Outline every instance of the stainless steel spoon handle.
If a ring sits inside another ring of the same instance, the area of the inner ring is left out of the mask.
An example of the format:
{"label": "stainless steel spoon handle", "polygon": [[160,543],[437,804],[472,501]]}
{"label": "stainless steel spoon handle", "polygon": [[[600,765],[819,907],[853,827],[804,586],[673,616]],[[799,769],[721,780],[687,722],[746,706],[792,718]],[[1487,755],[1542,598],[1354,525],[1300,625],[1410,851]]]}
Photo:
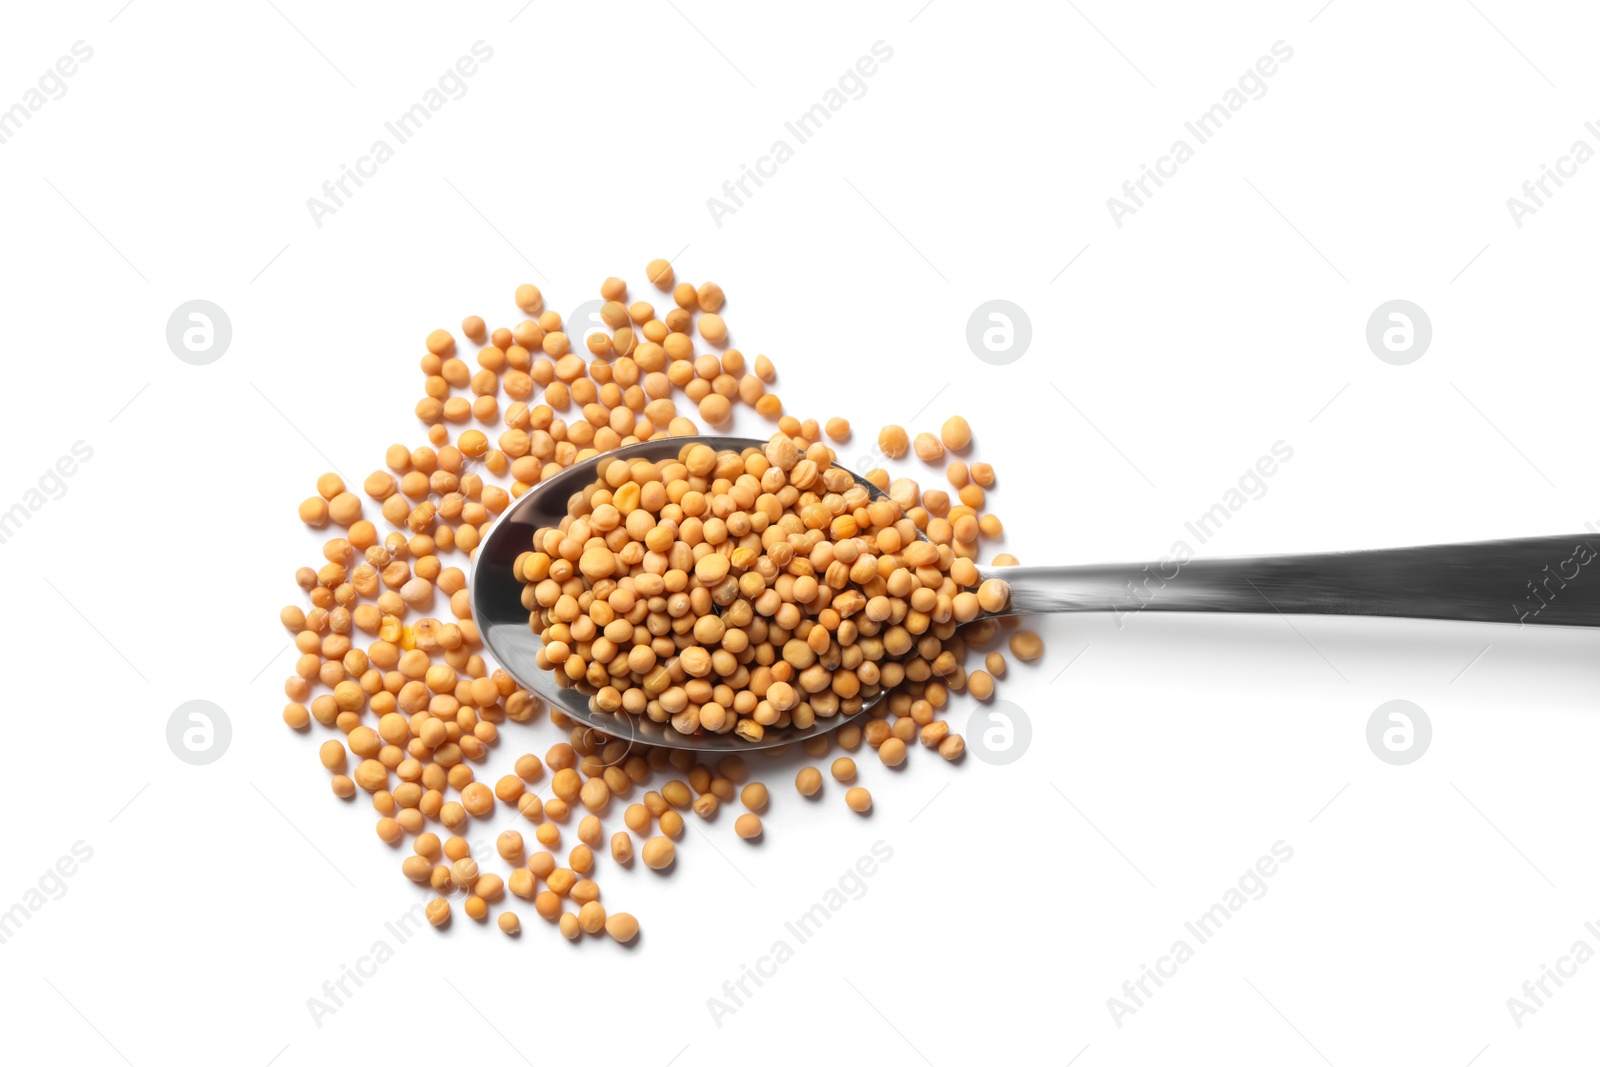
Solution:
{"label": "stainless steel spoon handle", "polygon": [[1365,615],[1530,624],[1600,626],[1600,561],[1595,548],[1600,536],[1571,535],[1344,552],[1170,560],[1161,563],[979,568],[983,576],[1003,578],[1012,587],[1009,614],[1080,611],[1140,612],[1153,611]]}

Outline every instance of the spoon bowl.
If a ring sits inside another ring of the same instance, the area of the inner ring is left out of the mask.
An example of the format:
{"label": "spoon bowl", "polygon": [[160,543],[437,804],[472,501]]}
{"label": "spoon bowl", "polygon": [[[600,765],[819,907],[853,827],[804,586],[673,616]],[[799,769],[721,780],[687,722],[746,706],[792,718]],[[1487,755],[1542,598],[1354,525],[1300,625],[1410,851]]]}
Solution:
{"label": "spoon bowl", "polygon": [[[627,459],[654,462],[676,458],[684,447],[695,444],[736,451],[766,446],[765,440],[733,436],[687,436],[637,442],[578,463],[533,486],[497,519],[477,549],[469,582],[473,617],[482,638],[495,660],[524,688],[575,719],[607,735],[642,744],[707,752],[743,752],[781,746],[824,735],[864,715],[883,694],[864,704],[860,711],[817,719],[809,729],[768,728],[760,741],[750,741],[731,732],[684,735],[668,724],[623,711],[607,712],[591,706],[590,695],[570,685],[562,686],[553,671],[538,668],[535,657],[542,644],[521,601],[523,586],[512,571],[517,556],[530,548],[535,530],[556,525],[566,516],[570,498],[596,481],[599,460]],[[887,495],[857,475],[851,475],[876,498]]]}

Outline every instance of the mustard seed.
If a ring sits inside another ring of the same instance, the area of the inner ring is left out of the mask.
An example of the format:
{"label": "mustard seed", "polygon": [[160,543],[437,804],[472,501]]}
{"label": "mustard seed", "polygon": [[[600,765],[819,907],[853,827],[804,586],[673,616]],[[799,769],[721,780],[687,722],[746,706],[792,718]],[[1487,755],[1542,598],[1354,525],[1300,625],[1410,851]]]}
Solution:
{"label": "mustard seed", "polygon": [[299,516],[301,521],[307,525],[315,527],[321,527],[327,523],[329,516],[329,510],[327,502],[321,496],[306,498],[299,507]]}
{"label": "mustard seed", "polygon": [[566,897],[577,882],[577,874],[569,868],[556,867],[546,877],[546,883],[550,890],[559,896]]}
{"label": "mustard seed", "polygon": [[1025,630],[1019,630],[1010,637],[1009,648],[1012,654],[1024,662],[1029,662],[1039,659],[1043,652],[1043,641],[1036,632]]}
{"label": "mustard seed", "polygon": [[684,830],[684,821],[681,815],[675,810],[669,810],[662,813],[658,818],[658,825],[661,833],[667,837],[675,839],[681,837]]}
{"label": "mustard seed", "polygon": [[707,313],[701,316],[697,325],[701,337],[711,344],[718,345],[725,344],[728,338],[728,333],[726,325],[722,317],[716,314]]}
{"label": "mustard seed", "polygon": [[527,283],[517,286],[514,296],[515,303],[525,313],[531,316],[537,315],[542,311],[544,304],[542,294],[536,286]]}
{"label": "mustard seed", "polygon": [[972,434],[970,426],[966,419],[958,415],[949,418],[941,425],[940,437],[945,448],[955,451],[959,451],[967,448],[971,441]]}
{"label": "mustard seed", "polygon": [[549,921],[557,921],[562,915],[562,899],[553,892],[546,890],[537,894],[534,901],[535,911],[542,917]]}
{"label": "mustard seed", "polygon": [[537,756],[532,754],[525,754],[517,758],[514,769],[517,776],[527,782],[535,782],[543,775],[543,765]]}
{"label": "mustard seed", "polygon": [[319,757],[324,767],[331,771],[342,771],[346,765],[346,754],[343,744],[336,740],[330,740],[323,743],[319,750]]}
{"label": "mustard seed", "polygon": [[724,305],[725,297],[723,290],[716,283],[708,281],[701,284],[697,291],[697,304],[702,311],[711,313],[719,312]]}
{"label": "mustard seed", "polygon": [[455,861],[451,868],[452,883],[461,888],[470,890],[479,877],[479,869],[476,861],[468,855]]}
{"label": "mustard seed", "polygon": [[360,498],[353,493],[342,490],[328,501],[328,514],[330,519],[339,525],[348,527],[361,518],[362,506]]}
{"label": "mustard seed", "polygon": [[605,922],[605,929],[608,935],[621,944],[632,941],[637,935],[639,930],[639,923],[631,914],[624,912],[615,912],[608,916]]}
{"label": "mustard seed", "polygon": [[675,846],[670,838],[663,836],[656,836],[647,840],[641,851],[641,857],[645,865],[653,870],[663,870],[672,865],[675,858]]}
{"label": "mustard seed", "polygon": [[1009,586],[1004,580],[991,578],[984,581],[980,586],[977,594],[980,605],[985,611],[998,612],[1006,608],[1010,600],[1010,591]]}
{"label": "mustard seed", "polygon": [[402,872],[409,879],[419,884],[428,884],[432,870],[432,865],[425,856],[413,855],[407,857],[402,863]]}
{"label": "mustard seed", "polygon": [[878,448],[887,457],[891,459],[898,459],[905,455],[909,447],[909,440],[906,432],[902,427],[895,425],[889,425],[880,430],[878,437]]}
{"label": "mustard seed", "polygon": [[625,866],[632,862],[633,854],[633,846],[631,837],[626,832],[618,831],[612,835],[610,843],[610,851],[614,862]]}

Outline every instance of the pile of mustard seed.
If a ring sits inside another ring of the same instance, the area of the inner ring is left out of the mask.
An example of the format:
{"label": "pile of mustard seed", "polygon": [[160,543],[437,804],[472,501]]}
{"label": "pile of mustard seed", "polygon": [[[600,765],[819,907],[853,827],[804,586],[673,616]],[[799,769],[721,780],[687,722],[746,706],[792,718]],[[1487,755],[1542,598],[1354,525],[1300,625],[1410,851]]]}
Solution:
{"label": "pile of mustard seed", "polygon": [[[425,909],[434,926],[449,924],[457,895],[468,918],[520,935],[514,896],[572,940],[603,934],[625,943],[639,932],[634,916],[601,905],[597,853],[663,873],[673,867],[686,816],[710,821],[723,805],[738,805],[735,834],[756,841],[772,798],[737,753],[706,764],[693,751],[639,746],[574,723],[483,658],[464,571],[493,520],[539,481],[578,463],[594,464],[596,478],[557,527],[539,530],[515,565],[545,667],[601,709],[643,715],[685,734],[728,733],[751,740],[867,709],[862,719],[801,744],[813,760],[868,746],[885,766],[899,766],[917,743],[957,762],[966,744],[943,717],[953,692],[991,700],[1008,661],[997,648],[1009,592],[1003,580],[978,580],[980,545],[1004,535],[999,519],[984,509],[997,474],[988,463],[965,461],[973,436],[966,419],[953,415],[934,433],[884,426],[876,442],[884,457],[944,466],[948,491],[876,469],[864,473],[876,496],[839,467],[833,447],[853,437],[847,419],[803,420],[784,413],[772,360],[730,347],[721,286],[675,283],[672,265],[658,258],[646,266],[647,280],[673,302],[662,316],[615,277],[600,285],[602,325],[581,338],[582,357],[535,285],[515,289],[520,322],[494,328],[469,315],[459,333],[478,349],[473,370],[446,329],[426,335],[422,395],[414,410],[428,443],[390,446],[358,492],[328,472],[298,509],[304,524],[342,530],[323,544],[323,563],[295,573],[308,602],[280,612],[300,654],[286,687],[285,724],[304,732],[315,722],[335,732],[318,750],[336,798],[370,797],[383,843],[409,850],[400,872],[433,894]],[[687,442],[674,459],[658,463],[607,461],[604,454],[628,443],[726,430],[739,403],[776,425],[764,448],[735,452]],[[506,722],[516,731],[544,717],[568,736],[486,785]],[[532,844],[510,829],[495,840],[506,875],[481,870],[464,834],[513,806],[532,828]],[[828,765],[852,812],[874,805],[849,754]],[[1009,652],[1027,662],[1043,654],[1037,634],[1012,628]],[[824,788],[821,769],[803,766],[794,784],[807,797]],[[699,422],[678,412],[680,399],[694,405]],[[622,829],[606,822],[621,807]]]}

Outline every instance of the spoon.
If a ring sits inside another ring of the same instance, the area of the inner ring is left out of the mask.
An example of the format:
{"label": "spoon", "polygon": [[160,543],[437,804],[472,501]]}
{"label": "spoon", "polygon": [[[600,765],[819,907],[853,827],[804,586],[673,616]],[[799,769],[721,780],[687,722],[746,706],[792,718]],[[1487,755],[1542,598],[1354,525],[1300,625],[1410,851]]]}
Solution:
{"label": "spoon", "polygon": [[[1361,615],[1545,625],[1600,626],[1600,568],[1587,534],[1570,535],[1347,552],[1213,558],[1140,564],[979,567],[980,578],[1002,577],[1012,590],[1007,609],[978,616],[1109,610],[1121,618],[1141,611]],[[763,439],[701,435],[646,441],[622,447],[566,469],[531,488],[498,518],[478,548],[470,580],[473,619],[493,656],[520,686],[602,733],[646,744],[705,752],[746,751],[789,744],[824,734],[864,715],[881,695],[853,715],[837,714],[805,729],[768,729],[762,740],[752,743],[732,733],[687,735],[641,715],[593,709],[585,692],[558,684],[554,674],[535,665],[540,640],[521,601],[523,585],[512,572],[516,557],[531,546],[534,531],[561,522],[571,497],[595,481],[597,459],[640,459],[651,462],[677,457],[685,446],[700,443],[722,451],[765,447]],[[887,495],[857,474],[851,475],[876,498]]]}

